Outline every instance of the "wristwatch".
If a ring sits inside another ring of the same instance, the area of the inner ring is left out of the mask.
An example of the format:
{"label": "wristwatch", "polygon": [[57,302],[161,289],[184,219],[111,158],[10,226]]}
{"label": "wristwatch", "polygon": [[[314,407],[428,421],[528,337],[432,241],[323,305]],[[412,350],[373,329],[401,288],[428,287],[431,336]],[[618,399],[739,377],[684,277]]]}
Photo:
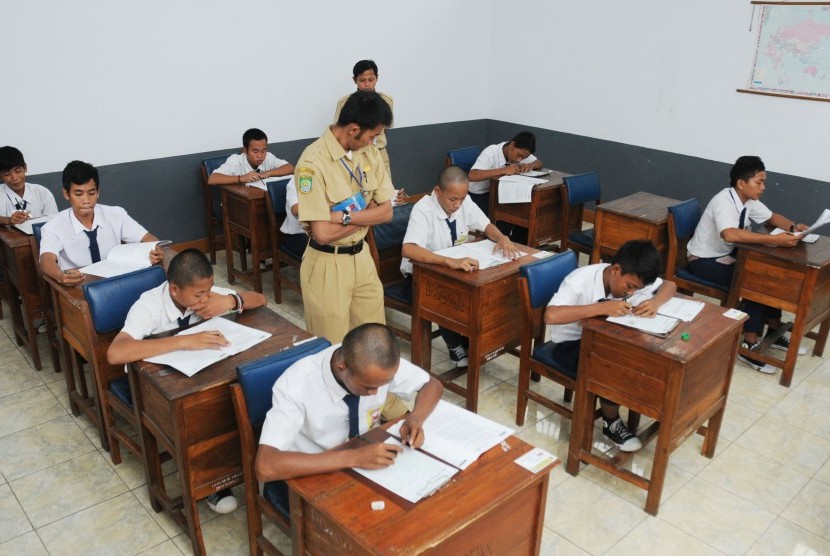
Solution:
{"label": "wristwatch", "polygon": [[343,213],[342,220],[341,222],[343,226],[347,226],[349,225],[351,221],[351,217],[350,212],[348,209],[343,209]]}

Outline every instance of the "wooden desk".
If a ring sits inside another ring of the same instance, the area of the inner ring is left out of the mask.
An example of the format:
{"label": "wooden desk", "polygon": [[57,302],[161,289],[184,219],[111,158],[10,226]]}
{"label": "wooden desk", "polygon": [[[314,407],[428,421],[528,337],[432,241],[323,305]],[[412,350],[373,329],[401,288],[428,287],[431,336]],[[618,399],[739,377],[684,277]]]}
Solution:
{"label": "wooden desk", "polygon": [[42,370],[41,359],[37,343],[37,329],[34,319],[45,318],[44,312],[46,307],[39,286],[39,279],[28,235],[12,227],[0,226],[0,257],[5,275],[7,301],[11,312],[14,332],[18,345],[26,345],[32,354],[33,362],[36,370]]}
{"label": "wooden desk", "polygon": [[596,207],[594,224],[595,230],[595,241],[590,260],[591,264],[598,263],[603,256],[613,256],[624,242],[634,239],[649,239],[661,254],[664,268],[668,249],[668,238],[667,223],[668,207],[681,201],[644,192],[639,192],[623,198],[601,204]]}
{"label": "wooden desk", "polygon": [[[660,338],[595,317],[584,321],[567,470],[571,475],[578,475],[580,462],[592,464],[648,491],[645,508],[646,513],[657,515],[670,453],[706,422],[702,454],[710,458],[714,455],[723,416],[744,319],[736,320],[722,316],[726,309],[707,302],[700,314],[690,323],[681,322],[667,338]],[[597,396],[605,397],[643,415],[653,418],[655,422],[639,435],[644,444],[657,434],[657,443],[650,478],[645,478],[619,466],[621,456],[611,459],[592,453],[594,410]],[[681,339],[682,332],[690,335],[688,342]]]}
{"label": "wooden desk", "polygon": [[450,381],[465,373],[463,369],[453,369],[436,376],[446,388],[466,398],[466,409],[477,412],[479,376],[481,364],[493,359],[506,350],[518,346],[522,329],[521,308],[517,287],[519,266],[539,260],[531,254],[538,252],[535,248],[517,245],[520,250],[529,254],[514,261],[493,268],[471,272],[452,270],[442,266],[413,261],[412,346],[411,352],[412,362],[428,371],[431,369],[431,324],[436,323],[469,338],[469,365],[467,369],[467,388],[462,387]]}
{"label": "wooden desk", "polygon": [[[813,350],[813,355],[822,356],[830,327],[830,238],[822,236],[815,244],[800,243],[792,248],[747,244],[735,244],[739,249],[727,306],[738,307],[740,299],[748,299],[793,313],[794,321],[790,338],[790,347],[783,361],[763,353],[741,349],[741,353],[782,369],[780,384],[787,387],[791,384],[801,339],[817,325],[821,325]],[[762,342],[762,348],[774,341],[776,336]]]}
{"label": "wooden desk", "polygon": [[523,227],[528,229],[528,245],[535,247],[561,240],[563,231],[562,220],[563,216],[562,199],[563,178],[571,175],[558,171],[552,171],[546,178],[547,182],[533,186],[530,203],[521,203],[499,204],[498,199],[499,180],[490,180],[490,202],[489,217],[493,222],[502,221]]}
{"label": "wooden desk", "polygon": [[[236,380],[236,367],[289,347],[296,341],[309,338],[309,334],[264,306],[241,313],[237,322],[272,333],[270,338],[248,350],[218,362],[190,377],[164,366],[143,361],[132,364],[129,376],[134,405],[140,425],[145,470],[152,508],[157,512],[164,508],[183,528],[190,538],[195,554],[206,554],[195,502],[221,490],[242,482],[241,452],[236,421],[228,386]],[[177,463],[182,496],[174,498],[169,495],[164,485],[159,448],[169,453]]]}
{"label": "wooden desk", "polygon": [[[289,480],[293,554],[364,555],[458,554],[462,555],[539,554],[540,548],[550,467],[534,474],[512,462],[533,447],[515,437],[509,437],[509,451],[496,446],[465,470],[458,473],[450,483],[431,496],[406,509],[376,486],[349,470]],[[369,505],[378,499],[385,502],[385,510],[372,512]]]}
{"label": "wooden desk", "polygon": [[[266,261],[271,255],[269,221],[266,212],[265,191],[258,188],[238,185],[221,185],[222,207],[228,282],[233,285],[237,277],[243,280],[259,293],[263,292],[260,262]],[[240,270],[234,266],[233,246],[235,237],[240,239]],[[244,240],[249,240],[253,267],[248,271]]]}

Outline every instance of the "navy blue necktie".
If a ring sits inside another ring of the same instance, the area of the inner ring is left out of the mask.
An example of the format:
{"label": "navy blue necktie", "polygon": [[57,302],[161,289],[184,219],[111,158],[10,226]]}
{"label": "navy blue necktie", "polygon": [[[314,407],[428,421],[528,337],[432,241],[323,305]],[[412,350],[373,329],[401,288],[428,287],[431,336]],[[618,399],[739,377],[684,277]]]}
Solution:
{"label": "navy blue necktie", "polygon": [[739,222],[739,229],[743,230],[744,228],[746,217],[747,209],[745,206],[740,213]]}
{"label": "navy blue necktie", "polygon": [[90,242],[89,245],[90,254],[91,254],[92,263],[95,263],[101,261],[101,257],[98,243],[97,238],[97,232],[98,228],[96,227],[95,229],[90,231],[84,230],[84,232],[88,237]]}
{"label": "navy blue necktie", "polygon": [[186,315],[188,316],[177,318],[178,322],[178,325],[180,329],[185,327],[189,325],[189,323],[191,315]]}
{"label": "navy blue necktie", "polygon": [[457,229],[456,227],[457,221],[452,221],[451,222],[449,218],[445,219],[445,220],[450,230],[451,236],[452,245],[455,245],[457,238]]}
{"label": "navy blue necktie", "polygon": [[348,438],[355,438],[359,433],[359,406],[360,396],[349,393],[344,396],[343,400],[349,408],[349,433]]}

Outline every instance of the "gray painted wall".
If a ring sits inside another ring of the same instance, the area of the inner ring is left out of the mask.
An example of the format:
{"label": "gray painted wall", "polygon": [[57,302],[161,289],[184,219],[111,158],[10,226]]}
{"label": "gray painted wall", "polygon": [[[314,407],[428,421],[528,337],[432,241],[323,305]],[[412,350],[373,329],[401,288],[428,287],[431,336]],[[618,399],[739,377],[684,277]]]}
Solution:
{"label": "gray painted wall", "polygon": [[[719,189],[728,185],[729,164],[651,149],[493,120],[472,120],[401,128],[388,130],[389,151],[395,185],[413,193],[429,191],[434,184],[448,150],[473,145],[485,146],[508,139],[521,129],[529,129],[537,135],[537,154],[548,167],[572,173],[600,171],[604,200],[611,200],[642,190],[682,200],[696,195],[704,206]],[[195,240],[206,236],[200,165],[202,159],[238,151],[238,146],[222,150],[100,167],[102,204],[123,206],[138,221],[158,237],[179,242]],[[769,172],[764,202],[773,210],[801,222],[813,223],[823,208],[830,206],[830,183],[800,177]],[[269,149],[278,156],[294,163],[313,138],[269,144]],[[30,175],[29,181],[47,186],[54,193],[61,209],[68,206],[61,193],[60,173]]]}

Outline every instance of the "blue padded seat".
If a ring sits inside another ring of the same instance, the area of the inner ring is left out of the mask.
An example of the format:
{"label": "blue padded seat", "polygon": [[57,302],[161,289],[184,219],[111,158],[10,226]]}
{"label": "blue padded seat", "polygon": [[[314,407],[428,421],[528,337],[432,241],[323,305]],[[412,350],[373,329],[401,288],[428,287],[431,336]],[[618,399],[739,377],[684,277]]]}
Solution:
{"label": "blue padded seat", "polygon": [[267,192],[270,197],[274,213],[282,216],[286,216],[286,211],[287,185],[291,178],[287,178],[274,181],[266,182]]}
{"label": "blue padded seat", "polygon": [[447,158],[450,165],[458,166],[468,173],[482,151],[482,148],[477,146],[468,147],[452,150],[447,153]]}
{"label": "blue padded seat", "polygon": [[594,241],[595,234],[593,228],[587,230],[575,232],[571,234],[569,234],[568,239],[571,242],[587,248],[592,248]]}
{"label": "blue padded seat", "polygon": [[123,325],[130,308],[144,292],[160,285],[166,280],[164,269],[159,265],[146,268],[118,276],[103,279],[83,285],[84,295],[88,302],[92,319],[95,329],[99,334],[119,330]]}
{"label": "blue padded seat", "polygon": [[384,287],[384,295],[397,301],[410,305],[412,304],[412,290],[411,277],[410,280],[399,281],[388,286]]}
{"label": "blue padded seat", "polygon": [[373,229],[376,247],[379,252],[391,247],[402,245],[414,204],[409,203],[398,206],[393,209],[393,217],[390,222],[374,226]]}
{"label": "blue padded seat", "polygon": [[132,407],[132,397],[128,377],[124,377],[110,381],[109,390],[121,401],[131,407]]}
{"label": "blue padded seat", "polygon": [[[203,159],[203,164],[208,177],[226,161],[230,155],[223,155],[219,156]],[[218,187],[214,187],[211,192],[213,201],[212,206],[214,217],[220,220],[222,219],[221,191]]]}
{"label": "blue padded seat", "polygon": [[728,287],[713,281],[702,278],[692,273],[684,266],[675,270],[675,277],[685,280],[698,283],[728,293],[729,289]]}
{"label": "blue padded seat", "polygon": [[565,277],[577,268],[578,263],[576,253],[572,251],[566,251],[520,267],[520,276],[526,279],[532,308],[537,308],[548,304],[553,295],[558,289]]}
{"label": "blue padded seat", "polygon": [[553,351],[556,344],[552,341],[548,341],[541,345],[534,348],[531,357],[535,360],[543,364],[556,369],[556,370],[569,377],[575,379],[576,377],[576,372],[571,372],[556,361],[553,355]]}
{"label": "blue padded seat", "polygon": [[32,225],[33,235],[35,239],[37,246],[39,247],[41,242],[42,234],[42,228],[45,224],[45,222],[39,222],[41,223],[36,223]]}

